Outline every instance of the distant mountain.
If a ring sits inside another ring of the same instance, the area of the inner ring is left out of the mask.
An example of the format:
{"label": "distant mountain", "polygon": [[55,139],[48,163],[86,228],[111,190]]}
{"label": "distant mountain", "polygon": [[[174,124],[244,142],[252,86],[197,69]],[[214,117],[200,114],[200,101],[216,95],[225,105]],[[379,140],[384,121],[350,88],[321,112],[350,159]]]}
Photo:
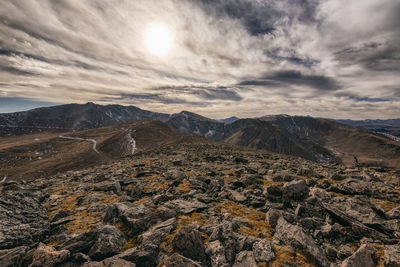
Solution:
{"label": "distant mountain", "polygon": [[238,145],[271,151],[300,157],[319,162],[340,162],[350,165],[354,164],[400,166],[400,144],[382,135],[338,123],[331,120],[308,117],[283,115],[266,116],[255,119],[240,119],[232,123],[228,124],[213,120],[191,113],[179,114],[172,115],[173,124],[170,119],[167,123],[186,134],[191,133]]}
{"label": "distant mountain", "polygon": [[22,112],[4,114],[0,114],[0,136],[11,135],[44,131],[76,131],[120,124],[137,120],[157,120],[166,122],[170,115],[143,110],[134,106],[108,105],[104,106],[91,103],[86,104],[71,104],[40,108]]}
{"label": "distant mountain", "polygon": [[[350,126],[332,120],[298,116],[280,115],[267,116],[251,119],[239,119],[234,117],[221,121],[215,120],[187,111],[169,115],[148,111],[132,106],[109,105],[105,106],[88,103],[83,105],[75,104],[65,105],[36,109],[29,111],[6,114],[0,114],[0,136],[24,134],[45,131],[70,132],[115,125],[140,120],[161,121],[187,135],[197,135],[237,145],[266,150],[295,156],[319,162],[341,162],[347,165],[358,164],[365,164],[395,166],[400,165],[400,143],[386,136]],[[119,142],[124,146],[130,141],[125,138],[125,132],[113,137],[108,145],[103,144],[110,153],[114,155],[114,144]],[[394,126],[397,120],[392,120],[390,126]],[[388,126],[390,122],[385,122]]]}
{"label": "distant mountain", "polygon": [[223,123],[228,124],[232,123],[240,119],[241,118],[235,117],[237,116],[233,116],[225,119],[220,119],[219,121]]}
{"label": "distant mountain", "polygon": [[166,123],[171,126],[177,129],[181,132],[185,134],[194,134],[218,140],[222,140],[224,132],[224,124],[218,121],[210,119],[194,113],[186,111],[181,112],[176,114],[172,114]]}
{"label": "distant mountain", "polygon": [[351,120],[347,119],[345,120],[336,120],[337,122],[355,127],[366,129],[370,131],[378,132],[383,133],[389,134],[395,136],[400,137],[400,119],[396,119],[380,120],[381,119],[373,120]]}

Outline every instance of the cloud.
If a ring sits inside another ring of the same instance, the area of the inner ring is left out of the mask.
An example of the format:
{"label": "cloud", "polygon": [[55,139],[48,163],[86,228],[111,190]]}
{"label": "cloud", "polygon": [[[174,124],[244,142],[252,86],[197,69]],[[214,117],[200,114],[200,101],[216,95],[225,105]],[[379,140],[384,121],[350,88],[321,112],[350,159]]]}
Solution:
{"label": "cloud", "polygon": [[281,71],[270,74],[268,74],[261,78],[256,80],[245,80],[240,83],[240,85],[246,85],[280,87],[284,87],[290,85],[302,85],[323,91],[327,91],[336,90],[340,88],[339,84],[332,78],[321,75],[305,75],[298,71],[286,70],[288,71]]}
{"label": "cloud", "polygon": [[[331,0],[163,0],[132,1],[124,0],[75,1],[71,0],[4,0],[0,12],[0,88],[2,96],[34,99],[53,103],[86,102],[134,104],[147,109],[174,113],[182,109],[190,110],[214,117],[225,117],[236,115],[240,117],[264,115],[270,113],[308,114],[316,116],[332,116],[339,113],[343,117],[393,116],[399,114],[400,96],[398,92],[400,61],[400,22],[398,18],[400,2],[395,0],[367,0],[363,1]],[[174,37],[173,47],[167,57],[156,57],[147,50],[145,39],[146,30],[152,23],[163,23],[170,29]]]}

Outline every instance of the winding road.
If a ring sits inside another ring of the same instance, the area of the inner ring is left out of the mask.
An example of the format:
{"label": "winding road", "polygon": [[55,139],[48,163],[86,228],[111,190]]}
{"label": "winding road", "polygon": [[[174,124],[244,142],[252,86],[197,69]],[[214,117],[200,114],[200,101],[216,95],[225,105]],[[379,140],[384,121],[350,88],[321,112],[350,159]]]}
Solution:
{"label": "winding road", "polygon": [[93,143],[93,147],[92,147],[95,152],[99,154],[101,153],[96,149],[97,144],[96,140],[92,139],[88,139],[76,137],[60,136],[58,137],[60,138],[70,140],[86,141],[89,142]]}

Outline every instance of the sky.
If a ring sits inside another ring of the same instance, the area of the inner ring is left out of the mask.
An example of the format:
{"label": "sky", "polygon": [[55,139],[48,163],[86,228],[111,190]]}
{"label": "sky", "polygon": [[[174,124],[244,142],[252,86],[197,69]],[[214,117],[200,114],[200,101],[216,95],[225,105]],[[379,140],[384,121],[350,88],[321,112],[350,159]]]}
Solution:
{"label": "sky", "polygon": [[335,0],[86,0],[2,0],[0,8],[0,112],[10,112],[59,103],[86,103],[134,105],[147,110],[171,113],[187,110],[213,118],[238,117],[254,117],[273,114],[308,115],[319,117],[361,119],[400,118],[400,0],[367,0],[359,1]]}

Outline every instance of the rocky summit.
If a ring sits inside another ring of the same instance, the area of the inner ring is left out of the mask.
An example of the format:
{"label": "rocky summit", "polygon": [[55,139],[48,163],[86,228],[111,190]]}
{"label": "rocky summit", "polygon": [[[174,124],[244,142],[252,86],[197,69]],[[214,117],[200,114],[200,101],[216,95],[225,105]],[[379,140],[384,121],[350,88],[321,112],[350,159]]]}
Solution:
{"label": "rocky summit", "polygon": [[400,183],[398,170],[378,167],[347,167],[337,164],[323,164],[294,157],[222,143],[194,136],[161,145],[95,166],[24,181],[8,179],[1,183],[0,212],[0,266],[83,266],[87,267],[148,266],[227,266],[400,266]]}

